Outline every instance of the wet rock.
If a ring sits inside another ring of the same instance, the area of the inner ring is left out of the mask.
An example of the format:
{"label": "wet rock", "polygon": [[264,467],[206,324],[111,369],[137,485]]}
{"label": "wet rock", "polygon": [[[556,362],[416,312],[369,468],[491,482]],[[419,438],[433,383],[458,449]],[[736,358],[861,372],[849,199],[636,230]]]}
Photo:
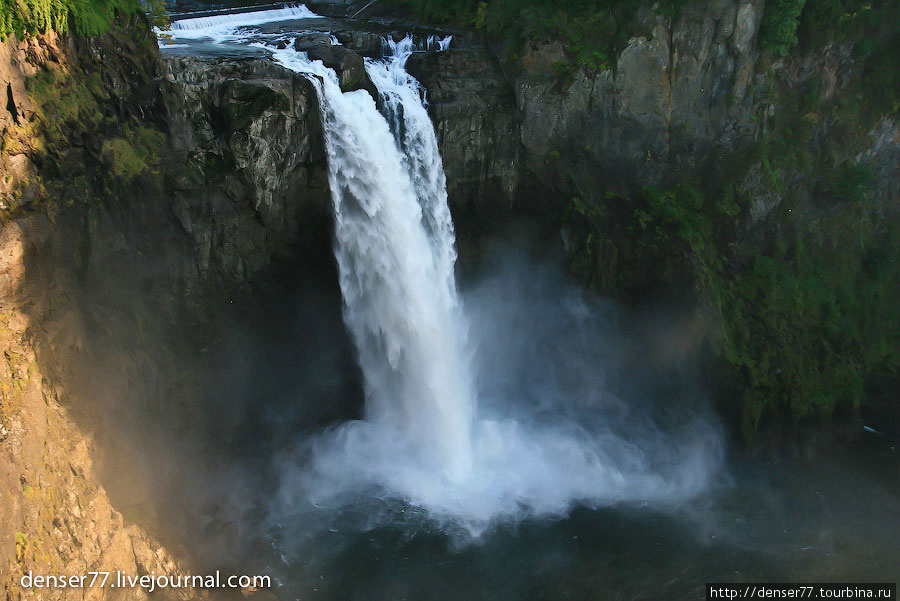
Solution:
{"label": "wet rock", "polygon": [[312,243],[311,235],[327,240],[330,214],[323,138],[315,89],[307,79],[265,59],[208,61],[194,58],[165,57],[165,76],[171,87],[167,94],[174,151],[185,158],[184,169],[176,171],[172,185],[179,191],[171,206],[178,223],[191,239],[197,258],[191,267],[201,278],[212,277],[245,281],[268,263],[273,255],[285,252],[299,240]]}
{"label": "wet rock", "polygon": [[355,30],[337,30],[334,34],[340,44],[353,50],[365,57],[378,58],[382,57],[383,43],[383,38],[385,34],[367,31]]}
{"label": "wet rock", "polygon": [[378,93],[376,88],[366,72],[364,59],[361,55],[341,45],[332,45],[330,36],[325,34],[314,34],[298,38],[295,43],[295,50],[302,52],[306,52],[310,59],[322,61],[325,66],[334,69],[338,76],[342,91],[347,92],[362,89],[367,91],[374,100],[378,101]]}
{"label": "wet rock", "polygon": [[407,63],[407,70],[425,86],[431,115],[435,125],[448,182],[448,192],[453,203],[460,204],[476,203],[476,199],[491,198],[498,207],[508,207],[516,194],[519,175],[518,161],[521,149],[519,136],[520,126],[513,95],[498,66],[484,49],[474,48],[412,54]]}

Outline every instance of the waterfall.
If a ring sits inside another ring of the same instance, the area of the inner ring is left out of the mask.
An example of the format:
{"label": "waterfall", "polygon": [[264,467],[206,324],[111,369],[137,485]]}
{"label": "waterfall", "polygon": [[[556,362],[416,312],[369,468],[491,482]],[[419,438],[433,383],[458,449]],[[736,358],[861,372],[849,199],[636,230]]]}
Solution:
{"label": "waterfall", "polygon": [[383,108],[394,136],[398,141],[405,170],[410,176],[420,205],[423,211],[423,225],[431,243],[440,281],[446,286],[453,305],[457,305],[454,272],[456,256],[454,228],[447,201],[446,181],[436,135],[426,108],[424,87],[404,70],[407,60],[416,49],[412,37],[408,36],[397,43],[389,38],[385,41],[385,61],[367,61],[366,68],[381,97]]}
{"label": "waterfall", "polygon": [[[533,396],[526,383],[479,412],[465,317],[454,281],[455,248],[454,229],[447,203],[446,180],[424,89],[404,68],[416,45],[409,36],[399,42],[385,40],[385,59],[366,61],[366,70],[379,92],[381,109],[364,89],[342,94],[335,72],[292,48],[270,49],[276,61],[312,81],[320,101],[335,222],[335,248],[346,323],[354,341],[364,377],[366,408],[364,419],[346,422],[317,436],[297,482],[282,485],[291,497],[304,494],[315,507],[351,505],[361,498],[389,498],[423,508],[431,518],[459,525],[476,534],[499,517],[565,514],[576,502],[596,507],[626,501],[673,503],[702,491],[719,457],[719,434],[705,423],[687,424],[676,437],[663,432],[639,414],[632,417],[617,398],[607,399],[590,363],[575,367],[567,379],[585,384],[567,391],[551,379],[543,381],[536,410],[515,395]],[[495,312],[479,329],[488,331],[504,311],[519,311],[523,301],[514,297],[486,303]],[[593,399],[594,409],[575,416],[568,407],[578,406],[569,393]],[[568,358],[562,348],[553,350],[571,331],[544,342],[548,351]],[[550,358],[531,368],[538,378],[555,364]],[[447,47],[449,37],[427,46]],[[511,336],[528,339],[524,332],[515,328]],[[559,320],[548,314],[529,321]],[[570,338],[576,353],[581,335]]]}
{"label": "waterfall", "polygon": [[426,48],[428,50],[434,50],[440,52],[442,52],[448,49],[452,40],[453,36],[449,35],[443,38],[433,35],[427,37]]}
{"label": "waterfall", "polygon": [[228,28],[255,25],[284,20],[311,18],[322,18],[303,5],[293,5],[280,9],[226,14],[203,17],[176,20],[171,23],[171,31],[192,31],[213,29],[221,27]]}
{"label": "waterfall", "polygon": [[[419,94],[418,84],[405,75],[400,59],[368,68],[377,75],[377,85],[406,132],[400,144],[417,152],[414,160],[402,151],[385,118],[365,91],[342,94],[335,72],[290,49],[275,51],[276,59],[289,68],[309,75],[320,97],[329,165],[329,180],[334,208],[337,262],[345,308],[345,320],[356,345],[365,380],[366,421],[346,431],[349,446],[368,446],[373,436],[401,457],[450,480],[463,479],[471,469],[471,429],[473,410],[471,379],[463,357],[457,295],[453,278],[454,234],[444,192],[444,177],[433,131]],[[401,106],[410,109],[399,116]]]}
{"label": "waterfall", "polygon": [[171,23],[170,31],[163,32],[156,28],[157,35],[168,34],[176,38],[185,39],[208,37],[218,39],[231,33],[240,28],[273,22],[302,19],[323,18],[308,9],[305,5],[287,5],[283,8],[259,11],[236,13],[229,13],[204,17],[198,17],[175,20]]}

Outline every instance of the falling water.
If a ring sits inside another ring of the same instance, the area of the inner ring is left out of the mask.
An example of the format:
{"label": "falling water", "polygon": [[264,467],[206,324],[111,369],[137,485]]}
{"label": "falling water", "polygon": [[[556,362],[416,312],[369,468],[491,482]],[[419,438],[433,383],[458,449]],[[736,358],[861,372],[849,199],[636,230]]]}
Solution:
{"label": "falling water", "polygon": [[[588,323],[591,312],[579,299],[535,313],[542,301],[516,291],[515,281],[504,282],[462,309],[454,277],[455,241],[440,153],[423,86],[405,70],[406,61],[414,51],[447,51],[452,37],[384,42],[384,60],[366,59],[366,70],[379,94],[378,104],[364,89],[342,94],[336,73],[288,44],[282,49],[267,47],[277,62],[309,79],[319,96],[335,221],[335,249],[346,324],[354,341],[364,378],[366,409],[364,419],[350,421],[312,437],[301,461],[288,457],[283,476],[284,502],[293,507],[302,498],[314,507],[350,508],[362,499],[388,499],[422,508],[430,519],[477,533],[498,519],[565,514],[575,504],[598,506],[630,501],[665,505],[689,498],[705,488],[721,459],[719,430],[702,419],[690,418],[664,426],[640,407],[608,392],[598,370],[602,333]],[[205,18],[179,24],[173,33],[217,43],[264,45],[245,30],[248,23],[317,16],[300,6],[271,11]]]}
{"label": "falling water", "polygon": [[229,13],[204,17],[189,18],[176,20],[171,23],[171,32],[179,37],[186,37],[193,32],[207,35],[217,32],[223,32],[241,27],[273,22],[299,19],[318,18],[322,17],[309,10],[306,6],[301,4],[288,6],[278,9],[238,13]]}
{"label": "falling water", "polygon": [[[398,42],[386,41],[386,59],[367,61],[367,71],[379,92],[383,115],[366,91],[341,92],[335,72],[289,48],[271,51],[279,63],[310,78],[321,100],[336,230],[336,252],[345,307],[345,320],[354,339],[365,380],[366,419],[347,423],[318,437],[302,484],[314,505],[342,504],[374,486],[378,496],[397,499],[424,508],[438,520],[449,520],[477,533],[497,517],[564,513],[575,503],[598,505],[627,501],[670,503],[691,496],[703,488],[718,457],[718,434],[704,423],[682,432],[689,440],[676,440],[635,418],[633,440],[619,426],[596,419],[572,420],[563,409],[550,418],[526,415],[516,399],[505,399],[506,412],[478,413],[466,342],[466,322],[454,284],[454,230],[447,203],[446,182],[434,129],[427,112],[424,89],[404,68],[415,47],[411,37]],[[644,447],[637,438],[651,437]]]}
{"label": "falling water", "polygon": [[413,39],[408,36],[397,43],[389,38],[385,40],[384,49],[386,57],[384,61],[367,61],[367,72],[378,90],[382,100],[383,110],[388,120],[393,134],[399,144],[405,171],[409,174],[423,213],[423,225],[431,243],[438,276],[447,288],[453,307],[457,307],[454,272],[456,256],[454,228],[447,201],[446,181],[436,135],[424,102],[425,88],[405,71],[405,64],[415,50]]}
{"label": "falling water", "polygon": [[[457,298],[453,277],[453,231],[444,195],[440,195],[444,180],[433,137],[425,142],[410,133],[407,142],[417,147],[434,146],[429,165],[423,156],[413,162],[405,159],[384,117],[378,111],[374,100],[364,90],[342,94],[335,72],[288,49],[275,52],[278,60],[288,67],[311,76],[321,100],[329,164],[329,179],[335,215],[336,252],[345,307],[345,320],[354,338],[365,379],[367,420],[350,424],[343,430],[344,444],[386,467],[402,456],[422,469],[452,481],[464,478],[471,469],[472,387],[461,349]],[[396,108],[412,100],[409,82],[387,84],[403,66],[393,61],[383,67],[379,84],[386,86],[384,94]],[[414,103],[421,112],[404,119],[427,118],[419,98]]]}

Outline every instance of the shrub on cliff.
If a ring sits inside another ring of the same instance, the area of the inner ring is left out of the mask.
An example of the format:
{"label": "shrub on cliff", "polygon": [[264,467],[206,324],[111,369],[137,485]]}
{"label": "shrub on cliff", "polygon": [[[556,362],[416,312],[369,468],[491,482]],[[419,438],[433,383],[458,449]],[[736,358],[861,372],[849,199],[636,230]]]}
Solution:
{"label": "shrub on cliff", "polygon": [[765,7],[765,11],[760,36],[762,45],[769,48],[778,55],[784,56],[798,41],[797,31],[799,26],[800,18],[807,0],[768,0]]}
{"label": "shrub on cliff", "polygon": [[13,34],[20,38],[50,31],[61,33],[67,32],[72,28],[78,33],[84,35],[96,35],[108,31],[112,19],[118,14],[132,13],[139,10],[145,10],[156,21],[164,17],[164,0],[0,0],[0,42]]}
{"label": "shrub on cliff", "polygon": [[142,127],[135,129],[125,126],[122,131],[123,136],[104,141],[101,150],[101,156],[113,175],[123,181],[129,181],[142,174],[151,174],[155,173],[164,149],[165,137],[161,132],[150,128]]}

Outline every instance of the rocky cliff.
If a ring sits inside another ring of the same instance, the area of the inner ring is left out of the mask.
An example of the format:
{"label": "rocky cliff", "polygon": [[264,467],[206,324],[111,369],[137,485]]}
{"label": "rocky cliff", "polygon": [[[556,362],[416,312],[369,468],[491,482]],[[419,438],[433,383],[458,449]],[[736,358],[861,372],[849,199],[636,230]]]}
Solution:
{"label": "rocky cliff", "polygon": [[274,254],[285,254],[296,247],[328,250],[330,214],[321,127],[315,91],[307,80],[267,60],[210,61],[175,57],[164,60],[170,151],[179,168],[170,170],[171,208],[197,254],[198,276],[212,275],[223,285],[244,283],[267,264]]}
{"label": "rocky cliff", "polygon": [[[823,42],[815,31],[803,31],[806,49],[779,56],[760,43],[766,3],[753,0],[684,2],[675,13],[649,5],[638,10],[627,30],[632,31],[606,65],[574,64],[564,40],[526,41],[519,47],[493,44],[413,57],[409,67],[428,90],[457,213],[488,215],[498,206],[536,209],[559,227],[574,271],[601,291],[641,303],[660,298],[696,307],[696,348],[707,348],[712,372],[730,383],[716,393],[747,441],[763,430],[772,435],[766,445],[796,438],[800,424],[830,418],[835,412],[854,415],[873,381],[897,372],[896,355],[882,349],[898,336],[896,311],[886,316],[887,330],[870,323],[867,316],[890,289],[894,267],[881,263],[876,276],[863,270],[878,256],[890,255],[897,242],[892,223],[898,209],[896,102],[878,100],[897,56],[896,34],[889,28],[866,26]],[[837,369],[814,350],[823,342],[827,347],[842,349],[845,365]],[[874,290],[863,300],[844,290],[850,278],[850,288]]]}
{"label": "rocky cliff", "polygon": [[[795,438],[804,423],[855,412],[874,386],[889,390],[897,375],[896,255],[900,143],[895,106],[860,104],[859,98],[878,98],[871,74],[895,72],[878,51],[860,59],[850,43],[837,43],[781,58],[759,48],[758,37],[764,14],[763,0],[696,0],[676,15],[644,7],[609,66],[570,66],[563,42],[543,39],[515,50],[459,36],[447,52],[415,54],[408,68],[426,86],[463,245],[471,232],[527,209],[560,235],[574,273],[600,290],[639,303],[674,300],[691,308],[686,347],[699,354],[725,415],[748,436],[767,430],[775,442]],[[185,571],[187,554],[142,501],[154,482],[111,478],[109,474],[140,473],[141,446],[133,446],[120,416],[140,414],[175,423],[196,415],[210,349],[217,343],[216,316],[224,305],[271,279],[279,261],[288,261],[292,281],[332,268],[330,208],[322,134],[315,94],[308,81],[264,59],[162,57],[143,19],[121,19],[109,34],[93,38],[46,36],[0,44],[0,68],[7,91],[0,156],[0,342],[4,350],[0,412],[2,553],[7,598],[19,598],[14,577],[22,571],[107,566],[133,573]],[[344,83],[357,86],[360,56],[378,53],[377,37],[391,28],[379,24],[377,34],[356,29],[336,32],[349,51],[330,57],[351,74]]]}
{"label": "rocky cliff", "polygon": [[[215,563],[195,561],[181,544],[186,532],[175,533],[155,516],[145,456],[153,442],[173,433],[169,423],[196,416],[208,361],[199,353],[214,339],[217,310],[266,277],[275,259],[330,269],[330,229],[323,147],[315,95],[307,81],[267,61],[237,60],[212,63],[189,59],[160,62],[154,37],[143,18],[121,18],[110,33],[92,38],[48,35],[0,44],[0,67],[8,93],[7,110],[1,114],[3,178],[0,191],[0,343],[3,349],[0,433],[3,461],[0,469],[2,594],[11,600],[31,595],[18,584],[21,574],[81,574],[91,570],[119,570],[129,575],[194,573]],[[142,588],[115,591],[96,589],[55,592],[53,598],[147,598]],[[208,596],[206,592],[186,589],[157,592],[168,599]]]}
{"label": "rocky cliff", "polygon": [[614,68],[603,70],[580,68],[562,74],[559,67],[567,61],[561,41],[528,44],[517,57],[509,58],[490,46],[413,56],[411,70],[427,87],[451,183],[496,179],[508,199],[515,197],[519,181],[534,177],[548,189],[599,193],[611,189],[630,189],[663,182],[674,173],[700,165],[714,147],[721,151],[733,150],[743,139],[753,139],[764,125],[770,101],[767,78],[757,70],[759,54],[756,41],[764,9],[762,1],[698,2],[689,4],[677,18],[645,8],[634,28],[644,33],[632,37],[616,58]]}

